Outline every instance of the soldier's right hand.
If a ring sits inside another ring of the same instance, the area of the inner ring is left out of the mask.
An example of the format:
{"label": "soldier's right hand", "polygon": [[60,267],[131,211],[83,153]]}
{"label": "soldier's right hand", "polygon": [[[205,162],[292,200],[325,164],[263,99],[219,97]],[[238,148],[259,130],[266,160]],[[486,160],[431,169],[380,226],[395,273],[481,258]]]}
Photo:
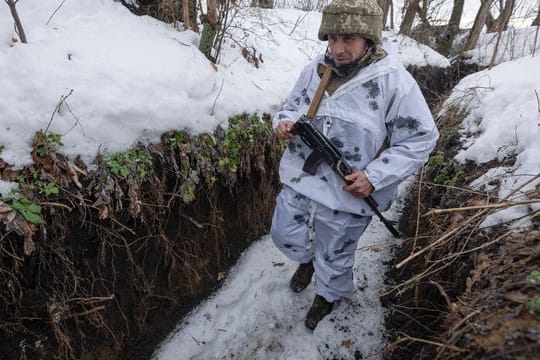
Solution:
{"label": "soldier's right hand", "polygon": [[290,140],[294,138],[294,134],[291,132],[294,122],[290,120],[286,119],[281,121],[280,121],[275,129],[275,132],[278,137],[283,140]]}

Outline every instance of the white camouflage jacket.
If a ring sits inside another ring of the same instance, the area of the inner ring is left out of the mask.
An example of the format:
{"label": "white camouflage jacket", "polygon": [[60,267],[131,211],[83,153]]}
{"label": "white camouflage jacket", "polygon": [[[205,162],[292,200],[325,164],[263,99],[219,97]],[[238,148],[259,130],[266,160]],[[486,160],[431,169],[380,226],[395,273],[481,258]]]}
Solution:
{"label": "white camouflage jacket", "polygon": [[[338,88],[331,96],[326,92],[321,100],[314,123],[344,154],[348,162],[356,170],[363,170],[376,190],[372,195],[378,204],[380,212],[387,210],[396,196],[398,183],[413,173],[425,162],[434,148],[439,135],[428,107],[416,82],[396,57],[388,56],[360,70],[356,76]],[[321,163],[314,177],[301,170],[311,151],[297,135],[288,145],[281,160],[279,173],[281,182],[303,195],[332,209],[362,215],[373,215],[366,203],[342,189],[344,183],[326,163]],[[317,71],[318,64],[325,62],[322,55],[304,68],[283,107],[273,118],[274,129],[282,119],[296,121],[306,113],[320,81]],[[388,136],[389,146],[376,158],[374,158]]]}

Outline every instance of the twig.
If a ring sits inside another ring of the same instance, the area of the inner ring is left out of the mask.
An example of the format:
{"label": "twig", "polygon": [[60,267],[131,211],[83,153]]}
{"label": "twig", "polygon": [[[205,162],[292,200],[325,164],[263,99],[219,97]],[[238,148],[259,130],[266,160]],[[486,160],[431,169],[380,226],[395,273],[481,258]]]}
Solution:
{"label": "twig", "polygon": [[98,306],[89,310],[77,313],[71,314],[65,318],[78,317],[88,315],[105,309],[106,306],[105,305],[102,305]]}
{"label": "twig", "polygon": [[458,352],[465,352],[468,350],[452,345],[445,344],[438,342],[437,342],[430,340],[413,337],[410,336],[406,334],[402,334],[404,335],[388,346],[393,346],[406,341],[410,341],[419,342],[423,343],[440,347],[445,347]]}
{"label": "twig", "polygon": [[448,333],[453,335],[452,336],[447,342],[444,347],[440,348],[435,359],[439,359],[439,356],[442,355],[443,351],[449,346],[451,342],[455,341],[457,333],[457,329],[470,318],[480,313],[482,311],[477,310],[473,310],[472,312],[467,315],[456,324],[452,326],[452,327]]}
{"label": "twig", "polygon": [[254,82],[252,81],[250,82],[260,90],[262,91],[263,89]]}
{"label": "twig", "polygon": [[[536,95],[536,105],[538,108],[538,114],[540,114],[540,98],[538,96],[538,90],[537,92],[535,88],[534,92]],[[538,126],[540,126],[540,122],[539,121]],[[540,26],[539,27],[540,29]]]}
{"label": "twig", "polygon": [[435,286],[443,297],[447,305],[448,311],[451,311],[452,309],[452,302],[451,302],[449,297],[443,287],[438,283],[432,280],[431,279],[428,283]]}
{"label": "twig", "polygon": [[453,253],[449,256],[446,257],[440,260],[449,260],[453,258],[456,258],[463,255],[480,250],[493,244],[503,239],[512,233],[512,231],[511,230],[506,232],[500,236],[496,238],[495,239],[481,245],[471,249],[462,251],[461,252]]}
{"label": "twig", "polygon": [[218,99],[222,91],[224,83],[224,79],[223,78],[221,84],[220,89],[215,99],[214,100],[210,114],[212,117],[214,114],[214,110]]}
{"label": "twig", "polygon": [[62,207],[66,209],[71,212],[73,209],[67,205],[61,203],[51,202],[41,202],[40,205],[47,206],[51,206]]}
{"label": "twig", "polygon": [[411,248],[411,255],[412,253],[416,247],[418,236],[420,229],[419,222],[420,224],[420,216],[421,197],[424,172],[425,172],[425,168],[423,165],[422,167],[419,180],[417,196],[417,205],[416,224],[416,228],[413,245]]}
{"label": "twig", "polygon": [[508,202],[504,202],[495,204],[491,204],[472,206],[458,208],[438,209],[433,209],[422,216],[425,216],[444,213],[451,212],[456,212],[472,210],[487,209],[494,209],[503,208],[534,203],[540,202],[540,199],[531,199],[527,200],[515,201]]}
{"label": "twig", "polygon": [[65,102],[65,105],[72,116],[76,121],[71,128],[66,131],[62,136],[64,136],[70,132],[77,124],[81,127],[81,131],[83,136],[86,136],[82,125],[79,118],[76,116],[67,102]]}
{"label": "twig", "polygon": [[116,297],[114,296],[116,295],[112,294],[111,295],[103,297],[99,297],[83,298],[72,298],[67,300],[68,302],[75,301],[86,302],[103,301],[107,301],[112,300]]}
{"label": "twig", "polygon": [[483,210],[473,216],[467,220],[465,222],[462,226],[458,226],[451,230],[429,245],[417,252],[412,254],[402,261],[396,265],[397,270],[413,259],[422,254],[428,250],[438,245],[456,233],[460,230],[464,228],[475,220],[479,217],[487,213],[487,210]]}
{"label": "twig", "polygon": [[309,13],[310,12],[306,12],[302,17],[299,16],[295,24],[292,29],[288,35],[289,36],[291,36],[297,27],[304,19]]}
{"label": "twig", "polygon": [[66,0],[63,0],[60,4],[54,11],[46,23],[47,26],[51,20],[54,16],[59,10],[62,7]]}
{"label": "twig", "polygon": [[65,101],[73,92],[75,90],[71,89],[69,93],[67,95],[63,95],[61,96],[59,101],[55,107],[53,111],[53,112],[44,132],[45,133],[47,133],[50,126],[54,118],[54,116],[59,110],[61,106]]}

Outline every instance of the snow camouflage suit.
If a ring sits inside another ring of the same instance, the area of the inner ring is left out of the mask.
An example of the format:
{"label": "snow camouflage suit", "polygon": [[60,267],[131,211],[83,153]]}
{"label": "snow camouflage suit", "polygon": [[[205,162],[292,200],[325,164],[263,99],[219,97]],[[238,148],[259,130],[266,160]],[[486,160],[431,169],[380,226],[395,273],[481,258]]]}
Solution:
{"label": "snow camouflage suit", "polygon": [[[387,210],[396,196],[398,183],[415,172],[428,158],[435,145],[439,135],[430,112],[416,82],[395,56],[390,55],[363,68],[350,80],[339,87],[330,95],[325,92],[313,124],[320,130],[343,152],[348,162],[357,171],[362,169],[375,189],[372,195],[379,205],[380,212]],[[313,177],[301,170],[311,151],[298,136],[289,141],[280,163],[280,179],[284,186],[278,197],[271,228],[271,235],[276,246],[290,259],[304,263],[314,259],[316,280],[315,291],[329,301],[350,297],[354,289],[352,269],[358,240],[371,220],[372,212],[364,201],[343,190],[343,182],[326,163],[322,163]],[[296,121],[306,112],[320,82],[317,67],[325,62],[322,55],[304,68],[283,107],[273,118],[274,129],[282,119]],[[387,137],[390,146],[375,157]]]}

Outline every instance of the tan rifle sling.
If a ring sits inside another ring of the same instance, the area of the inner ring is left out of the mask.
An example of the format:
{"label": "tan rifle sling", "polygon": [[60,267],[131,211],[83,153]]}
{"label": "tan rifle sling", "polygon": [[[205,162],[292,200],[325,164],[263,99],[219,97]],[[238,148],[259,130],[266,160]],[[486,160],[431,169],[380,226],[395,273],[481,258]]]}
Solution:
{"label": "tan rifle sling", "polygon": [[317,110],[325,90],[331,78],[332,74],[332,66],[327,66],[324,72],[319,85],[312,101],[306,115],[310,120],[314,118],[317,112]]}

